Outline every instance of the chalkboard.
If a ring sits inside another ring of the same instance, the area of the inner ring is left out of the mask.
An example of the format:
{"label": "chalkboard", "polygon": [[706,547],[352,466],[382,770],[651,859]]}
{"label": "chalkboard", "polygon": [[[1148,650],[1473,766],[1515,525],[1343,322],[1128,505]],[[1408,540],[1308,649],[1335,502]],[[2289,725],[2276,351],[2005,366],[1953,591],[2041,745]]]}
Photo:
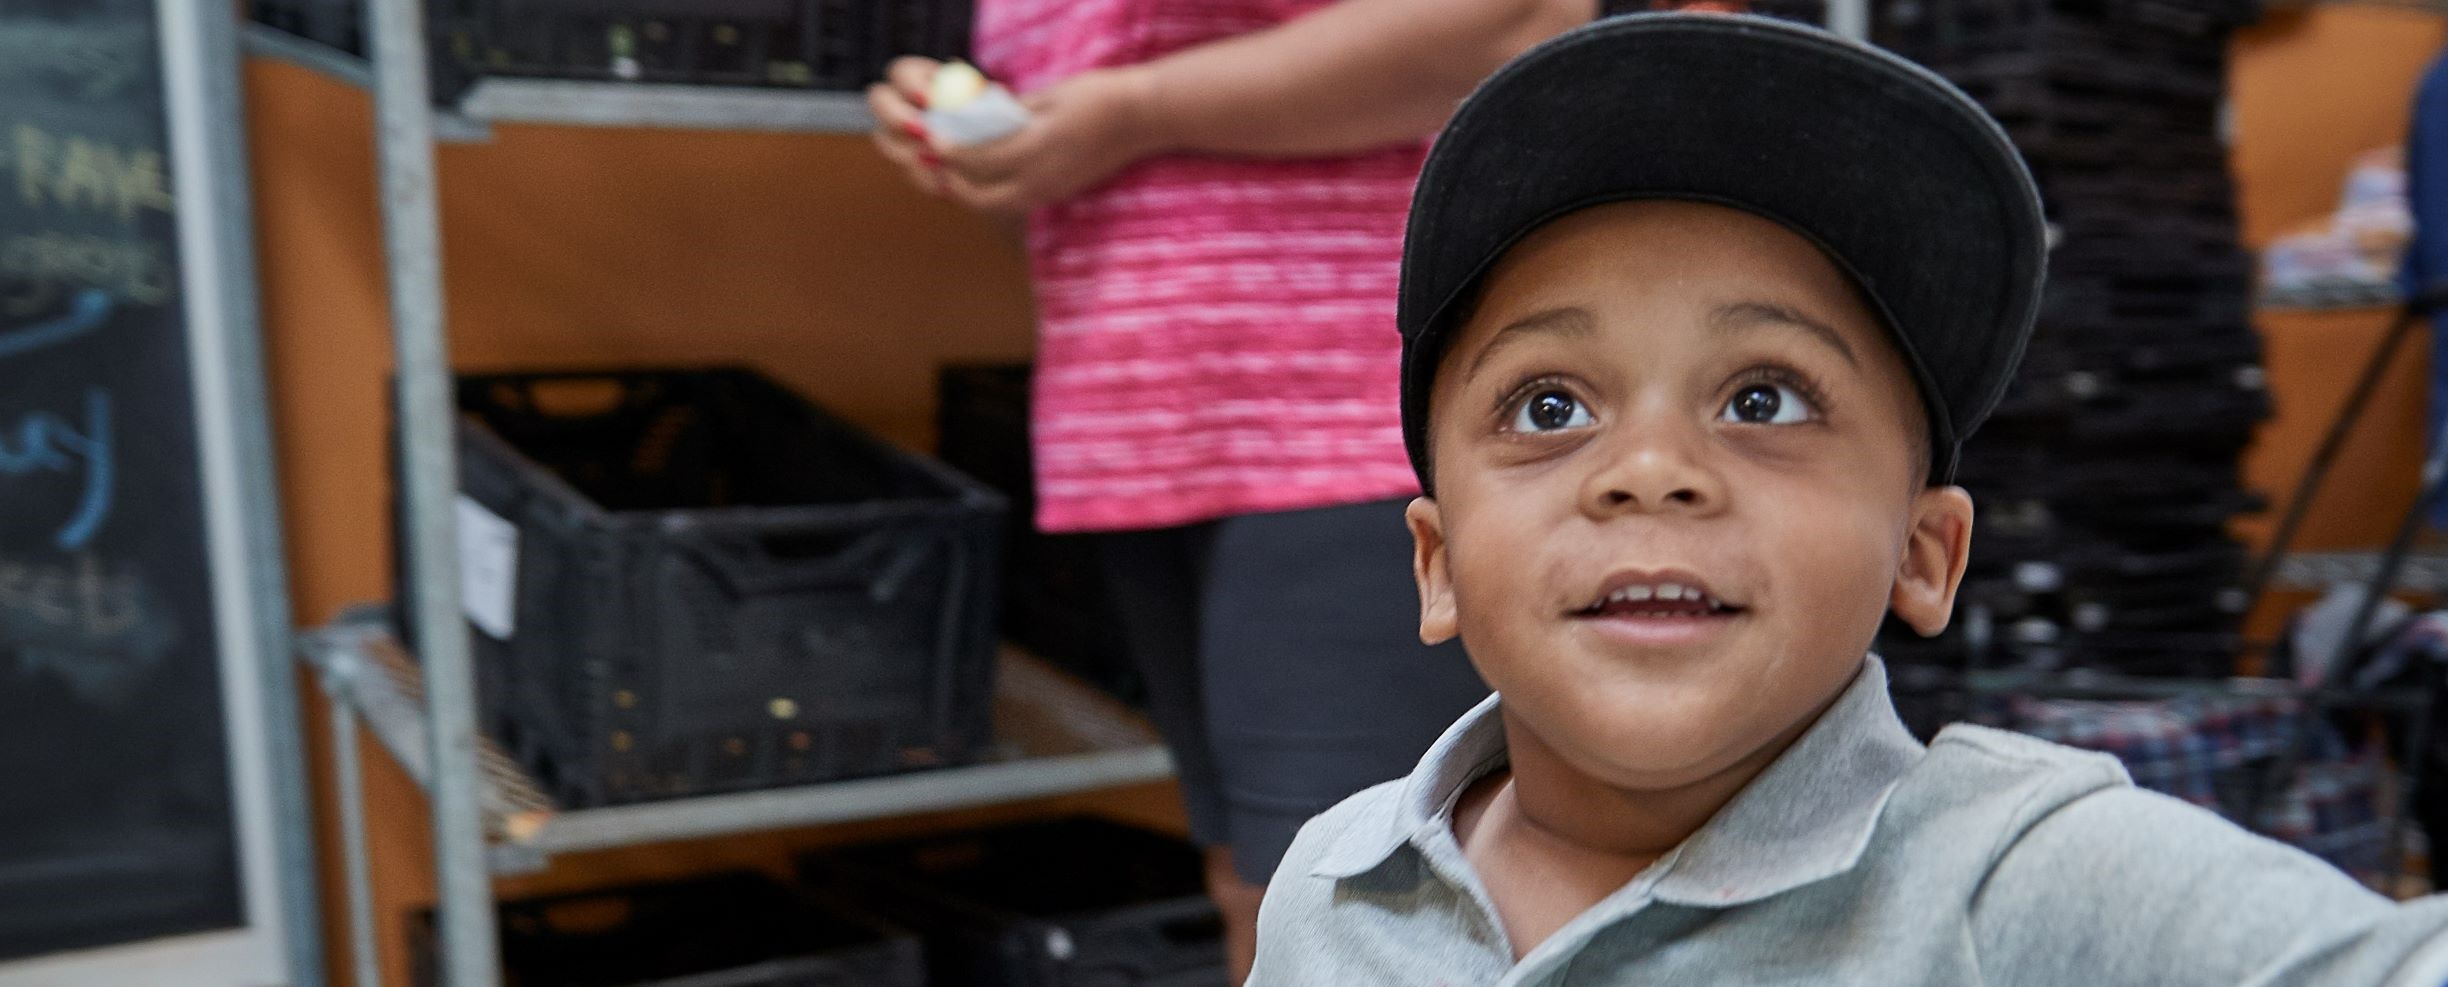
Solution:
{"label": "chalkboard", "polygon": [[[232,737],[260,727],[255,705],[232,705],[261,654],[231,655],[230,592],[247,578],[214,563],[216,493],[208,490],[206,443],[192,329],[227,314],[218,290],[202,305],[181,250],[197,234],[182,228],[182,169],[208,167],[201,155],[173,152],[173,87],[199,84],[170,78],[159,11],[147,0],[0,0],[0,962],[203,934],[242,932],[264,920],[248,830],[267,816],[249,803]],[[166,0],[170,4],[230,8],[223,0]]]}

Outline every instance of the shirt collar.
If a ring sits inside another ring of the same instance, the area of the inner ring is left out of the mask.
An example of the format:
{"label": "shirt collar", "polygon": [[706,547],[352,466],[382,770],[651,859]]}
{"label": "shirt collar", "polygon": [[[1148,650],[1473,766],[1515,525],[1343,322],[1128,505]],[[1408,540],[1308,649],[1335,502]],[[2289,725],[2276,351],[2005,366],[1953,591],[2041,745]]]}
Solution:
{"label": "shirt collar", "polygon": [[[1924,751],[1895,714],[1882,661],[1872,654],[1847,689],[1801,737],[1706,824],[1663,860],[1652,892],[1660,901],[1723,907],[1759,900],[1850,870],[1863,855],[1891,791]],[[1491,696],[1446,731],[1400,788],[1399,798],[1344,830],[1312,869],[1317,876],[1348,879],[1375,869],[1409,847],[1417,852],[1451,826],[1452,810],[1465,789],[1507,758],[1498,696]]]}

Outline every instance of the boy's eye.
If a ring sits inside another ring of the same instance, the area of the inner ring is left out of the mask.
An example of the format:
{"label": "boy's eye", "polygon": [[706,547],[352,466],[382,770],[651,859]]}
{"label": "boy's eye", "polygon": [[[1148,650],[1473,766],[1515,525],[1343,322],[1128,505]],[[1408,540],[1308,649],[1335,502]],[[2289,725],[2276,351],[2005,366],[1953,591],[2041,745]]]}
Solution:
{"label": "boy's eye", "polygon": [[1513,431],[1521,433],[1542,433],[1589,426],[1595,422],[1587,409],[1569,393],[1558,390],[1542,390],[1532,395],[1517,407],[1510,426]]}
{"label": "boy's eye", "polygon": [[1755,383],[1743,387],[1729,400],[1720,417],[1720,421],[1748,424],[1796,424],[1812,420],[1813,413],[1808,401],[1792,387],[1769,383]]}

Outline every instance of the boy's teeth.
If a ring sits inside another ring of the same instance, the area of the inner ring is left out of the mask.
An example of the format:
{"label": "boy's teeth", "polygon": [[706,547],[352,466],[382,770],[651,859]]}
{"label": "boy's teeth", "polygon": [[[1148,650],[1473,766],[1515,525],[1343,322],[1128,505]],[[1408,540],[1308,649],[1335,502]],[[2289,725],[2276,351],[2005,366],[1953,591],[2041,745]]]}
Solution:
{"label": "boy's teeth", "polygon": [[[1699,589],[1678,584],[1664,584],[1656,586],[1640,585],[1626,587],[1613,591],[1599,605],[1647,602],[1653,600],[1664,602],[1678,602],[1687,601],[1698,604],[1713,612],[1725,608],[1722,603]],[[1659,610],[1656,614],[1663,615],[1681,611]]]}

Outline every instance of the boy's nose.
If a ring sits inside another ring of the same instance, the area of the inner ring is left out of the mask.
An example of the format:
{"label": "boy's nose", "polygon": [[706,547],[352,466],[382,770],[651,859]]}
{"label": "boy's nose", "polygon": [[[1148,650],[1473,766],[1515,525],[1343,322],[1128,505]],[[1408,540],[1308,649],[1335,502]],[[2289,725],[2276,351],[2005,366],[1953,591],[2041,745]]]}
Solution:
{"label": "boy's nose", "polygon": [[1628,428],[1586,481],[1583,498],[1584,510],[1597,517],[1628,513],[1668,512],[1702,514],[1717,510],[1725,500],[1722,482],[1703,460],[1699,436],[1688,434],[1689,430],[1668,426]]}

